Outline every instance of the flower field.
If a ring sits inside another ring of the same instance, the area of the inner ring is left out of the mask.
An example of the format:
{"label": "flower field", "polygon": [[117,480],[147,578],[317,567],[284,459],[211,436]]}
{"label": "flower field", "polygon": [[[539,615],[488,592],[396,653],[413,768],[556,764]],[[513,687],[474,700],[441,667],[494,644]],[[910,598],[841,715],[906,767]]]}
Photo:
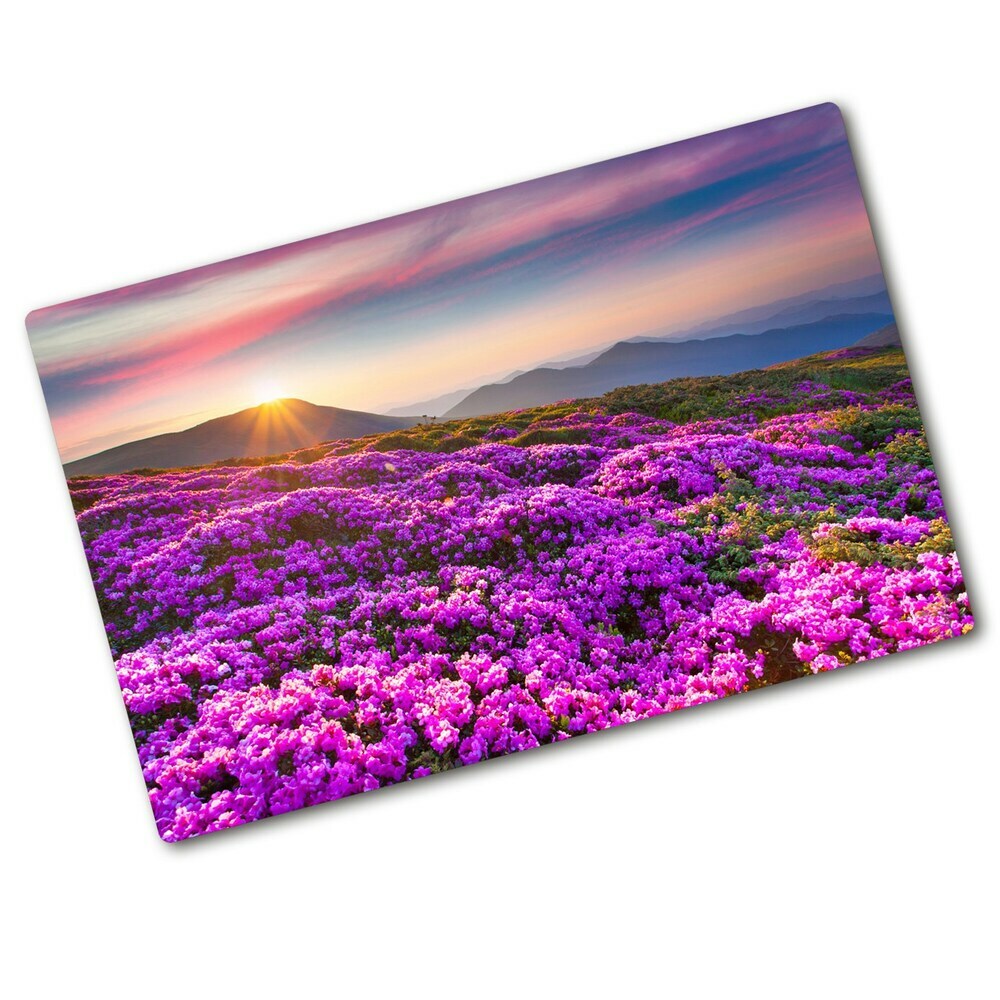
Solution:
{"label": "flower field", "polygon": [[600,398],[338,442],[262,461],[71,480],[70,487],[160,835],[172,841],[895,652],[967,632],[973,620],[903,358],[898,350],[851,349],[744,374],[619,389]]}

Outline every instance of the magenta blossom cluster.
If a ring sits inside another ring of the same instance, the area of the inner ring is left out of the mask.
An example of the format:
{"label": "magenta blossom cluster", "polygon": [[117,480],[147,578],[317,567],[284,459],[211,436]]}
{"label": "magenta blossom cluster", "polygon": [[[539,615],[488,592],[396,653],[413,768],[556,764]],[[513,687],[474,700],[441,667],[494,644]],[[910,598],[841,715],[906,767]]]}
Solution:
{"label": "magenta blossom cluster", "polygon": [[[332,448],[318,460],[74,481],[80,524],[158,828],[171,841],[686,707],[786,679],[873,658],[968,631],[972,621],[933,469],[913,451],[912,390],[899,382],[874,401],[810,382],[799,390],[813,408],[760,421],[748,415],[676,425],[641,415],[582,411],[535,422],[534,432],[568,438],[533,444],[499,417],[476,445],[450,452]],[[863,441],[851,420],[881,420],[878,442]]]}

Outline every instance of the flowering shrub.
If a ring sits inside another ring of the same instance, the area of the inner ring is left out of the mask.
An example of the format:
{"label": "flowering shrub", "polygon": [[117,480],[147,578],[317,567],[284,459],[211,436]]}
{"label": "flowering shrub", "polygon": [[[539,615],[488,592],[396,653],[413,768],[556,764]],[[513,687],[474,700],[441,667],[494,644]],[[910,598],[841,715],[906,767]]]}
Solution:
{"label": "flowering shrub", "polygon": [[[695,392],[699,380],[639,387],[602,398],[319,447],[267,463],[73,480],[70,487],[160,835],[171,841],[287,811],[959,635],[972,627],[972,617],[901,354],[865,351],[731,378],[700,380],[710,402]],[[678,407],[691,411],[688,422],[675,422]]]}

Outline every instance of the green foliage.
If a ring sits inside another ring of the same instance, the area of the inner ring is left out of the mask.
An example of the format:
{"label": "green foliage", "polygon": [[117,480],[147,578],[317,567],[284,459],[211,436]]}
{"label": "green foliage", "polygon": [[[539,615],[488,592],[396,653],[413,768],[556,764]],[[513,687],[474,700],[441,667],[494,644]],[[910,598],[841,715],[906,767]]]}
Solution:
{"label": "green foliage", "polygon": [[810,669],[799,660],[794,650],[794,635],[777,631],[772,631],[763,625],[758,625],[751,631],[750,635],[737,641],[740,646],[749,657],[760,651],[765,654],[764,675],[758,679],[750,673],[746,690],[752,690],[808,675]]}
{"label": "green foliage", "polygon": [[299,464],[310,464],[326,456],[331,448],[322,445],[291,453],[290,459]]}
{"label": "green foliage", "polygon": [[513,446],[526,447],[539,444],[552,444],[556,443],[577,444],[584,443],[590,438],[587,429],[574,427],[556,428],[544,427],[530,429],[509,441]]}
{"label": "green foliage", "polygon": [[901,542],[882,544],[872,534],[834,525],[829,533],[809,542],[818,557],[833,562],[852,562],[861,566],[879,564],[897,568],[916,566],[918,554],[929,552],[948,554],[954,550],[951,530],[945,521],[939,518],[929,522],[927,526],[930,530],[928,536],[914,545]]}
{"label": "green foliage", "polygon": [[810,516],[799,512],[796,516],[758,494],[746,480],[730,479],[725,491],[701,502],[686,519],[686,527],[704,536],[722,538],[726,541],[704,564],[710,582],[724,583],[739,590],[749,597],[758,596],[753,587],[739,579],[739,571],[755,565],[754,552],[770,542],[778,541],[790,531],[806,533],[827,516],[827,512],[817,512]]}
{"label": "green foliage", "polygon": [[[426,452],[456,451],[469,446],[467,442],[476,443],[476,439],[463,434],[456,423],[438,425],[422,424],[409,428],[363,439],[358,442],[358,447],[348,449],[352,451],[365,450],[383,452],[398,450],[406,450]],[[449,445],[450,441],[459,443]]]}
{"label": "green foliage", "polygon": [[381,436],[367,443],[366,450],[382,452],[386,452],[403,449],[415,451],[438,451],[438,442],[429,436],[412,434],[406,431],[398,431]]}
{"label": "green foliage", "polygon": [[[791,397],[803,382],[819,382],[833,389],[873,394],[909,376],[901,350],[891,347],[859,358],[839,359],[816,355],[763,369],[722,376],[680,378],[657,384],[622,387],[611,391],[596,401],[608,413],[637,412],[678,423],[733,416],[738,413],[752,412],[760,419],[802,411],[802,398],[781,401],[783,397]],[[759,401],[746,399],[756,395],[767,397]]]}
{"label": "green foliage", "polygon": [[899,404],[884,405],[877,410],[864,410],[856,406],[844,408],[835,415],[832,423],[840,431],[859,441],[864,451],[880,448],[897,436],[899,432],[907,430],[922,431],[921,417],[915,408]]}
{"label": "green foliage", "polygon": [[923,468],[931,467],[932,463],[925,433],[921,430],[916,433],[899,433],[883,450],[897,459],[904,463],[916,465]]}

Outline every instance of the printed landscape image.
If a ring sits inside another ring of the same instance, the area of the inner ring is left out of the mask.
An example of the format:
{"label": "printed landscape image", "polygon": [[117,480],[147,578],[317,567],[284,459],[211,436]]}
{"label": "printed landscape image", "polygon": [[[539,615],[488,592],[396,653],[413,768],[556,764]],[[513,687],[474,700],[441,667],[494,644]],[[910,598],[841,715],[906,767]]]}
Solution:
{"label": "printed landscape image", "polygon": [[840,115],[825,105],[34,312],[27,323],[159,834],[174,841],[961,635],[974,623]]}

